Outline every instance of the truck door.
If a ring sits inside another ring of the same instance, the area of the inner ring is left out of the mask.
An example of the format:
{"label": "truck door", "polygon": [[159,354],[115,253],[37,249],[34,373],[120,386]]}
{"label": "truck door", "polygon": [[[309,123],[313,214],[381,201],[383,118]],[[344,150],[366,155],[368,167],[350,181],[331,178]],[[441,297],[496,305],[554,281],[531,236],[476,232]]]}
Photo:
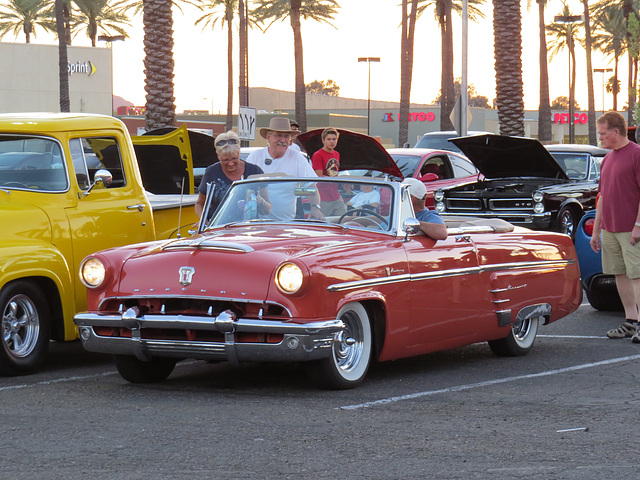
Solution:
{"label": "truck door", "polygon": [[[127,165],[123,161],[120,145],[116,137],[102,136],[94,137],[74,138],[70,140],[69,147],[75,171],[71,173],[71,182],[76,181],[78,186],[78,198],[75,205],[67,209],[67,213],[73,245],[74,271],[78,272],[79,264],[85,256],[103,249],[151,240],[155,238],[151,208],[138,179],[132,172],[133,165]],[[99,184],[89,191],[89,185],[98,169],[106,169],[113,175],[113,182],[107,187]],[[77,294],[85,288],[77,281]],[[134,162],[135,158],[127,158],[128,163]],[[76,298],[86,298],[86,294],[81,294]]]}

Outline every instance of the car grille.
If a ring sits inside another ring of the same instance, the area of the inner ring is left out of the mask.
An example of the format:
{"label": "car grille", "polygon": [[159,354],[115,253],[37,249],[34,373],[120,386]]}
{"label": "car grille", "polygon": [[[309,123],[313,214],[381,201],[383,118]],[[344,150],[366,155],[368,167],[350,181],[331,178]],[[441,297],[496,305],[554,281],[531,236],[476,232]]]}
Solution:
{"label": "car grille", "polygon": [[462,210],[467,211],[472,210],[481,211],[483,208],[481,199],[471,198],[450,198],[446,200],[446,204],[447,210],[453,211],[458,210]]}
{"label": "car grille", "polygon": [[534,203],[531,198],[496,198],[492,199],[472,198],[446,198],[446,210],[452,212],[479,212],[483,211],[506,212],[510,211],[521,212],[533,212]]}
{"label": "car grille", "polygon": [[489,201],[489,206],[491,210],[512,210],[516,211],[529,210],[533,210],[534,203],[531,198],[509,198],[507,199],[493,199]]}

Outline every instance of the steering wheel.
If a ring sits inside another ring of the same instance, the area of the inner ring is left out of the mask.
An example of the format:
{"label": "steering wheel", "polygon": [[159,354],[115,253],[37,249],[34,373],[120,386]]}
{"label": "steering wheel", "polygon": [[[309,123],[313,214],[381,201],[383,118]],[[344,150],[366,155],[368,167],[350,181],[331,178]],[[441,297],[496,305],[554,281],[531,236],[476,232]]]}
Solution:
{"label": "steering wheel", "polygon": [[348,216],[355,216],[356,213],[375,216],[383,222],[386,222],[386,218],[374,211],[364,208],[354,208],[356,209],[351,209],[344,213],[338,220],[338,224],[341,224],[344,218]]}
{"label": "steering wheel", "polygon": [[7,187],[15,187],[24,188],[28,189],[29,187],[27,185],[17,181],[11,181],[3,184],[0,186]]}
{"label": "steering wheel", "polygon": [[[579,171],[575,169],[568,169],[564,172],[571,178],[582,178],[583,176],[582,172]],[[571,174],[577,174],[573,176]]]}

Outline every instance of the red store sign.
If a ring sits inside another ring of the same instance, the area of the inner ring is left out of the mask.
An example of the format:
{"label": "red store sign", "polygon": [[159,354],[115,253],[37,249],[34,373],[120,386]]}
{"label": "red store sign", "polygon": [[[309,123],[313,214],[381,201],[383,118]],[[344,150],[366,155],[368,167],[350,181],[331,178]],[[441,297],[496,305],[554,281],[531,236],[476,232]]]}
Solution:
{"label": "red store sign", "polygon": [[[553,123],[558,124],[569,124],[569,113],[555,113],[553,116]],[[588,121],[588,117],[587,113],[576,112],[574,115],[574,124],[586,124]]]}
{"label": "red store sign", "polygon": [[[435,114],[432,112],[410,112],[408,115],[408,122],[433,122],[435,119]],[[395,122],[394,116],[393,118],[394,113],[384,113],[382,121],[385,122]]]}

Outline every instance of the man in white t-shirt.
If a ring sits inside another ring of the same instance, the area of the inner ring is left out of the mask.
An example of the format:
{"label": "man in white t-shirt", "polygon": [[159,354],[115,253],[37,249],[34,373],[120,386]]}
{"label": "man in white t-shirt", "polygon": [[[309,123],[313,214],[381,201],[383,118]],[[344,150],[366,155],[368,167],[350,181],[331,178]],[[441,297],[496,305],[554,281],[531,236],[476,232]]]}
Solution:
{"label": "man in white t-shirt", "polygon": [[[315,172],[302,153],[289,148],[292,131],[288,118],[283,117],[275,117],[270,120],[269,127],[260,129],[260,135],[267,140],[267,147],[252,152],[245,161],[259,166],[266,173],[282,173],[286,175],[298,177],[317,177]],[[282,220],[289,220],[295,218],[296,204],[296,198],[290,184],[282,184],[279,188],[276,184],[269,186],[269,198],[272,204],[271,213],[266,217]],[[310,218],[323,220],[324,218],[320,209],[320,198],[317,192],[309,197],[311,205]]]}

